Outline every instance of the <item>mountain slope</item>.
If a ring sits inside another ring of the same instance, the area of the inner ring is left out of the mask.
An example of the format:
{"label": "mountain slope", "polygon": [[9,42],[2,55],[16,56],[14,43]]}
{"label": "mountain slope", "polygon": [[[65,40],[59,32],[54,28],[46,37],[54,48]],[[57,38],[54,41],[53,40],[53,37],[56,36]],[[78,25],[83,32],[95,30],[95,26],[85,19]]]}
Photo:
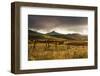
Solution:
{"label": "mountain slope", "polygon": [[67,39],[76,40],[87,40],[89,38],[85,35],[82,35],[75,33],[71,34],[67,34],[66,37]]}
{"label": "mountain slope", "polygon": [[35,31],[29,30],[28,31],[28,37],[30,40],[35,39],[43,39],[45,37],[42,36],[43,34]]}
{"label": "mountain slope", "polygon": [[60,33],[53,31],[45,34],[49,35],[62,35]]}
{"label": "mountain slope", "polygon": [[41,33],[36,31],[28,30],[28,35],[29,39],[50,39],[54,40],[52,39],[57,40],[76,40],[87,41],[88,39],[88,37],[83,35],[77,34],[79,33],[67,34],[62,34],[54,31],[44,34]]}

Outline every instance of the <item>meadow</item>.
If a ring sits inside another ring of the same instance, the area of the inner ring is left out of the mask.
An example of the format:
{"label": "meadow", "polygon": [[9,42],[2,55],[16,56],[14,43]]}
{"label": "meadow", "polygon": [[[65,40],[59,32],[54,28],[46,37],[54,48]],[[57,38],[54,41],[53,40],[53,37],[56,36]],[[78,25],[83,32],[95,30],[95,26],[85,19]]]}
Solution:
{"label": "meadow", "polygon": [[37,43],[37,44],[34,48],[33,44],[34,46],[34,42],[28,43],[28,60],[46,60],[61,59],[75,59],[84,58],[88,58],[88,47],[87,43],[88,45],[87,41],[64,41],[64,43],[59,45],[58,43],[55,48],[55,44],[54,43],[50,43],[48,48],[47,46],[46,48],[46,43]]}

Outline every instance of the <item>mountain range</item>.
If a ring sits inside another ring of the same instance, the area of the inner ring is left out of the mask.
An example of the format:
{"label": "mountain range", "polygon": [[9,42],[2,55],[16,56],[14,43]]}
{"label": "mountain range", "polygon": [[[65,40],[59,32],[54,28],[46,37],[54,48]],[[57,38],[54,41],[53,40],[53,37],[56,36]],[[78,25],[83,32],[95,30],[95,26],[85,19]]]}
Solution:
{"label": "mountain range", "polygon": [[77,33],[67,34],[63,34],[53,31],[50,32],[45,34],[35,31],[31,30],[28,30],[28,35],[29,39],[52,39],[59,40],[57,39],[62,40],[60,39],[65,40],[78,40],[87,41],[88,39],[87,35],[82,35]]}

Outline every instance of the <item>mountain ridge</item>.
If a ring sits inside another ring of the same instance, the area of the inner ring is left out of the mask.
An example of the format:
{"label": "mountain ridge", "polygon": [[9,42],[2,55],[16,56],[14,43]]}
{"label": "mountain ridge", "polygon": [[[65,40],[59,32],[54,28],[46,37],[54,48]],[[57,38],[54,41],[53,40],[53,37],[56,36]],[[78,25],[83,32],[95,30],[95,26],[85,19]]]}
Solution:
{"label": "mountain ridge", "polygon": [[88,39],[87,35],[82,35],[78,33],[66,34],[62,34],[55,31],[52,31],[45,34],[35,31],[32,30],[28,30],[28,35],[30,40],[30,38],[33,39],[49,39],[47,38],[52,39],[58,39],[56,38],[61,39],[74,40],[88,40]]}

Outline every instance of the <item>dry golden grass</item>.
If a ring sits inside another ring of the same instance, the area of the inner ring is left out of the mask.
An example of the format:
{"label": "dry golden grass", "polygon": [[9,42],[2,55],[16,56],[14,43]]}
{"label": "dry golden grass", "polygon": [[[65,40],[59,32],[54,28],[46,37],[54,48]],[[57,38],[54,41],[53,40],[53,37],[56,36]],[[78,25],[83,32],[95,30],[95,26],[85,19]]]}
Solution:
{"label": "dry golden grass", "polygon": [[28,60],[45,60],[60,59],[72,59],[83,58],[87,58],[88,56],[87,46],[80,46],[70,45],[62,44],[64,45],[59,45],[56,47],[55,48],[54,44],[50,44],[50,47],[49,48],[45,47],[45,43],[38,43],[35,48],[32,48],[33,45],[31,44],[29,44],[28,49]]}

